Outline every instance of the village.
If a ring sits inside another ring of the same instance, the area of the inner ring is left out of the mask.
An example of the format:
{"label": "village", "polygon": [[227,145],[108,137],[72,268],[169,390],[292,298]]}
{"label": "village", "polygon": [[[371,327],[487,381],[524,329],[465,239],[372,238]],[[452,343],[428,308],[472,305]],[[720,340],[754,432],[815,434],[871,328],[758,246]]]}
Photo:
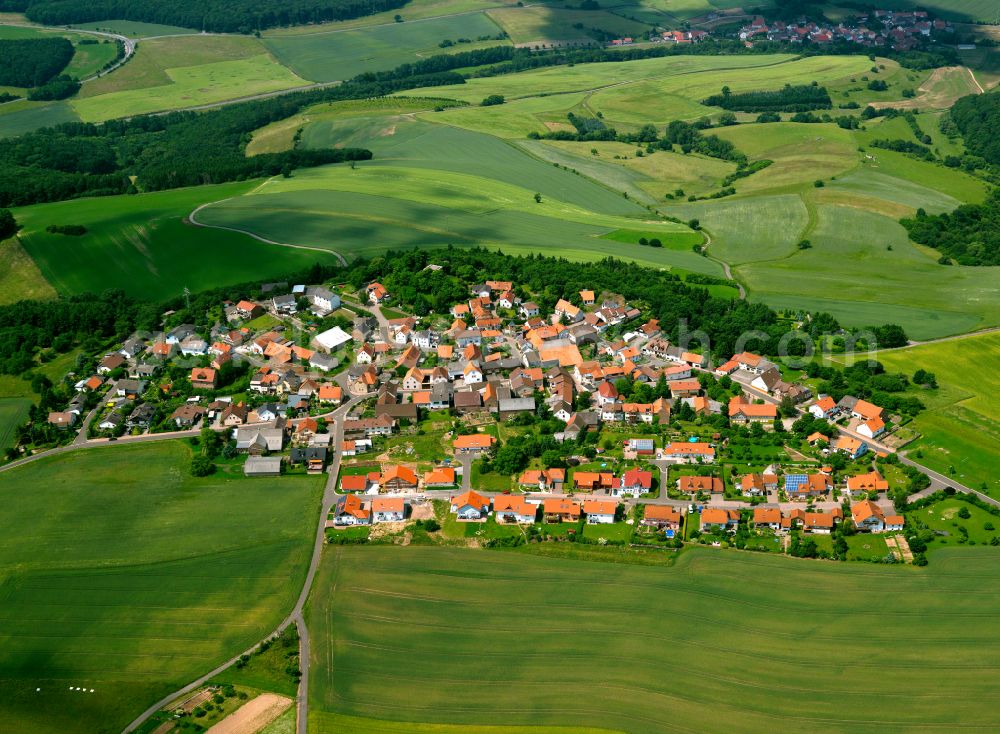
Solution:
{"label": "village", "polygon": [[275,478],[287,473],[328,474],[339,498],[326,523],[333,543],[341,530],[427,518],[482,525],[479,536],[511,537],[510,528],[536,526],[554,538],[594,536],[606,542],[633,536],[668,545],[685,540],[729,545],[739,533],[742,545],[786,551],[794,537],[829,536],[837,531],[896,534],[904,550],[904,519],[894,506],[893,491],[905,494],[911,475],[895,462],[893,433],[902,419],[863,399],[815,394],[804,375],[746,350],[714,366],[705,355],[670,343],[656,322],[615,294],[583,290],[565,295],[546,311],[509,281],[470,283],[468,297],[445,313],[418,317],[393,307],[393,295],[377,281],[356,292],[345,286],[265,284],[258,299],[221,302],[217,320],[205,334],[185,322],[155,334],[135,333],[116,350],[95,357],[95,374],[72,377],[75,394],[64,410],[51,413],[48,422],[66,435],[65,442],[142,440],[154,436],[196,436],[208,429],[220,437],[222,459],[241,463],[244,476]]}

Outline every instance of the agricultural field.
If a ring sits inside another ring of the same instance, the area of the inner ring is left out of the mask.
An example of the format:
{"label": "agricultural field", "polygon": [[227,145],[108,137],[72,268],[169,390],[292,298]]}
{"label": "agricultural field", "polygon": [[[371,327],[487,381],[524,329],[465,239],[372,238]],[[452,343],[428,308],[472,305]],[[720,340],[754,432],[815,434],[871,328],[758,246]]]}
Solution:
{"label": "agricultural field", "polygon": [[122,116],[192,107],[257,94],[304,86],[308,83],[276,61],[259,40],[247,37],[194,35],[145,41],[138,45],[134,58],[113,73],[87,84],[70,103],[77,114],[86,122],[97,122]]}
{"label": "agricultural field", "polygon": [[[278,60],[302,78],[320,82],[349,79],[361,73],[386,70],[444,52],[439,44],[447,39],[456,44],[448,49],[459,51],[506,44],[510,43],[497,37],[502,34],[501,28],[484,13],[472,13],[450,17],[419,20],[354,29],[342,29],[338,27],[322,32],[265,37],[264,44]],[[457,43],[460,38],[469,39],[472,43]],[[479,41],[482,36],[490,38]]]}
{"label": "agricultural field", "polygon": [[[488,552],[454,548],[340,548],[328,550],[306,611],[313,645],[310,697],[311,728],[317,731],[494,731],[559,731],[557,727],[593,727],[606,732],[661,732],[665,721],[678,730],[754,732],[785,727],[792,718],[811,731],[907,731],[950,722],[957,707],[967,725],[993,729],[1000,723],[990,697],[995,626],[991,620],[1000,607],[1000,594],[981,584],[1000,570],[1000,556],[989,549],[941,549],[926,569],[804,563],[773,555],[727,554],[698,548],[679,555],[673,568],[578,562],[517,552]],[[621,626],[621,619],[647,615],[654,608],[659,624]],[[746,578],[768,578],[767,584],[746,584]],[[581,641],[610,640],[601,649]],[[662,675],[664,660],[670,660],[670,676]],[[926,693],[926,680],[935,680],[933,693]],[[593,676],[599,659],[599,683]]]}
{"label": "agricultural field", "polygon": [[192,35],[198,34],[198,30],[176,26],[117,19],[74,24],[70,27],[75,28],[115,33],[134,39],[140,39],[152,38],[161,36]]}
{"label": "agricultural field", "polygon": [[588,179],[546,164],[491,136],[414,119],[410,114],[364,117],[342,110],[346,114],[314,120],[302,129],[303,146],[360,145],[374,150],[374,161],[297,172],[291,179],[272,179],[250,194],[207,207],[197,217],[206,224],[245,228],[264,237],[335,250],[350,258],[402,247],[481,244],[502,246],[505,251],[537,251],[539,245],[555,246],[569,259],[603,258],[612,248],[600,236],[618,229],[642,229],[677,248],[647,249],[636,244],[615,246],[615,255],[660,266],[721,276],[720,266],[690,251],[703,238],[684,226],[656,219],[645,208]]}
{"label": "agricultural field", "polygon": [[80,122],[79,118],[69,103],[65,101],[49,102],[33,102],[22,99],[0,105],[0,139],[21,135],[46,126],[51,126],[71,122]]}
{"label": "agricultural field", "polygon": [[0,474],[1,518],[6,531],[0,545],[0,682],[0,714],[11,732],[116,732],[153,701],[251,645],[274,628],[293,603],[309,559],[322,482],[314,477],[285,477],[276,481],[244,479],[239,467],[202,480],[188,476],[189,446],[178,441],[91,449],[55,456]]}
{"label": "agricultural field", "polygon": [[[195,292],[217,286],[280,275],[304,269],[316,261],[332,261],[332,255],[262,243],[243,234],[192,226],[185,219],[200,204],[241,195],[260,182],[244,182],[137,195],[82,199],[15,209],[16,218],[24,226],[19,237],[45,282],[61,295],[120,288],[137,297],[158,300],[179,295],[186,286]],[[77,238],[47,233],[44,228],[51,224],[83,224],[89,232]],[[19,298],[50,291],[35,277],[12,285]],[[27,263],[21,272],[32,272]]]}
{"label": "agricultural field", "polygon": [[1000,458],[997,451],[1000,433],[996,420],[1000,407],[1000,380],[995,371],[983,366],[995,363],[1000,352],[1000,334],[994,332],[943,342],[880,352],[878,358],[888,369],[912,374],[917,368],[935,373],[940,389],[932,391],[917,388],[917,395],[929,408],[914,419],[911,427],[921,434],[921,438],[906,447],[911,458],[966,485],[989,492],[993,496],[1000,497]]}
{"label": "agricultural field", "polygon": [[28,417],[28,411],[32,403],[31,399],[23,398],[10,398],[0,397],[0,453],[15,445],[14,431],[18,425],[24,423]]}
{"label": "agricultural field", "polygon": [[404,23],[419,20],[437,19],[462,14],[471,14],[476,12],[504,6],[508,3],[504,0],[411,0],[400,8],[342,21],[273,28],[262,31],[262,37],[266,39],[313,34],[325,34],[331,31],[372,27],[396,24],[395,16],[399,15]]}
{"label": "agricultural field", "polygon": [[29,256],[17,238],[0,242],[0,262],[4,262],[4,268],[0,273],[0,305],[27,299],[38,300],[46,300],[56,296],[56,292],[43,276],[34,260]]}
{"label": "agricultural field", "polygon": [[514,44],[524,46],[543,45],[555,42],[594,43],[595,39],[586,32],[590,29],[597,29],[622,37],[641,37],[651,30],[650,26],[601,10],[578,10],[557,8],[540,5],[534,5],[527,7],[510,7],[491,10],[486,12],[508,35]]}

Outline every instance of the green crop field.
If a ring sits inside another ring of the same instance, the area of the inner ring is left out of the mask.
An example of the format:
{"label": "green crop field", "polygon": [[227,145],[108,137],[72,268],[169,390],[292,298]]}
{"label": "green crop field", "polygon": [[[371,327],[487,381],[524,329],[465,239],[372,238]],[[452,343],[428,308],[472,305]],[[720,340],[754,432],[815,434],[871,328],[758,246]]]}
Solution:
{"label": "green crop field", "polygon": [[60,455],[0,474],[0,519],[5,530],[0,546],[0,711],[6,730],[22,732],[116,732],[152,702],[257,641],[279,622],[294,602],[309,559],[322,482],[314,477],[286,477],[275,480],[247,480],[239,469],[204,479],[191,479],[186,468],[191,450],[180,441],[92,449]]}
{"label": "green crop field", "polygon": [[4,268],[0,273],[0,304],[6,304],[25,299],[44,300],[55,297],[57,293],[45,279],[34,260],[30,257],[16,238],[0,242],[0,262],[4,263]]}
{"label": "green crop field", "polygon": [[21,398],[6,398],[0,397],[0,453],[14,445],[14,429],[28,418],[28,411],[32,403],[31,399]]}
{"label": "green crop field", "polygon": [[[720,266],[691,252],[691,246],[703,240],[685,226],[655,219],[646,209],[596,183],[540,161],[491,136],[419,121],[406,114],[375,117],[350,116],[318,119],[304,126],[301,140],[306,146],[359,145],[373,149],[376,159],[353,167],[337,166],[299,172],[291,179],[272,179],[249,195],[214,204],[199,214],[199,222],[239,228],[273,239],[335,250],[349,257],[371,254],[400,247],[485,244],[513,251],[536,251],[540,247],[558,247],[560,254],[575,259],[595,259],[611,254],[662,267],[719,275]],[[599,237],[612,230],[640,228],[677,248],[656,249],[630,245],[613,246]]]}
{"label": "green crop field", "polygon": [[310,680],[311,728],[319,732],[364,731],[424,732],[478,729],[489,724],[514,733],[522,727],[597,727],[621,732],[786,730],[790,723],[812,732],[905,732],[949,727],[958,710],[966,727],[1000,727],[1000,715],[989,694],[997,682],[991,652],[1000,641],[993,619],[1000,609],[1000,593],[983,581],[1000,575],[1000,554],[990,549],[941,549],[926,569],[820,564],[774,556],[693,550],[681,555],[673,568],[587,563],[517,553],[445,548],[343,548],[328,550],[306,611],[314,645]]}
{"label": "green crop field", "polygon": [[[444,52],[438,45],[447,39],[456,44],[453,49],[464,50],[476,47],[501,45],[509,42],[493,38],[501,33],[501,28],[484,13],[471,13],[443,18],[436,18],[347,30],[336,27],[326,32],[266,37],[265,44],[278,60],[303,78],[319,82],[348,79],[365,72],[388,70],[404,63],[412,62]],[[476,42],[481,36],[489,36],[492,40],[473,44],[457,44],[458,39],[463,38]]]}
{"label": "green crop field", "polygon": [[145,41],[139,44],[134,58],[115,72],[85,85],[78,96],[69,102],[83,121],[94,122],[130,115],[191,107],[256,94],[304,86],[306,82],[276,61],[259,40],[244,37],[198,35]]}
{"label": "green crop field", "polygon": [[21,135],[43,127],[56,125],[69,122],[78,122],[81,120],[67,101],[52,102],[31,102],[24,99],[0,105],[0,139]]}
{"label": "green crop field", "polygon": [[555,41],[595,42],[593,38],[586,33],[587,29],[596,28],[618,36],[640,37],[650,30],[650,26],[601,10],[577,10],[557,8],[540,5],[533,5],[528,7],[508,7],[488,11],[488,15],[499,24],[515,44],[544,44]]}
{"label": "green crop field", "polygon": [[910,457],[968,486],[985,489],[993,495],[1000,497],[1000,430],[995,419],[1000,411],[1000,376],[986,365],[995,364],[1000,354],[1000,334],[990,333],[949,341],[881,352],[877,357],[888,369],[912,374],[920,368],[934,373],[941,387],[935,391],[917,389],[916,394],[928,406],[928,410],[918,415],[911,426],[923,436],[907,447]]}
{"label": "green crop field", "polygon": [[[237,233],[192,226],[184,220],[200,204],[243,194],[256,185],[253,181],[138,195],[84,199],[20,208],[14,212],[22,226],[21,239],[25,249],[34,260],[45,279],[61,294],[99,292],[108,288],[120,288],[137,297],[157,300],[180,294],[186,286],[193,291],[293,272],[306,268],[315,261],[330,262],[333,258],[320,253],[266,244]],[[78,238],[44,232],[49,224],[80,224],[87,227],[88,233]]]}

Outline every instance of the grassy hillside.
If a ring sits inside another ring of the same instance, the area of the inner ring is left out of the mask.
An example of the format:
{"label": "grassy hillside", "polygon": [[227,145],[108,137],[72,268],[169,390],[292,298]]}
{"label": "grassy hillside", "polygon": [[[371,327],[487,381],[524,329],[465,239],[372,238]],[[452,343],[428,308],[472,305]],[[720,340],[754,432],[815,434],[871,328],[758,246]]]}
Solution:
{"label": "grassy hillside", "polygon": [[319,732],[388,730],[340,716],[392,720],[391,731],[413,733],[429,730],[409,723],[485,726],[599,727],[636,734],[669,730],[755,732],[786,729],[790,721],[812,732],[904,732],[948,727],[958,709],[966,726],[994,728],[1000,721],[988,693],[996,683],[991,653],[998,634],[992,620],[1000,608],[1000,594],[981,584],[1000,570],[1000,555],[990,549],[936,550],[927,569],[820,564],[785,558],[696,550],[682,554],[674,567],[646,567],[550,559],[519,553],[412,547],[408,548],[337,548],[327,553],[307,610],[313,645],[310,696],[312,725]]}
{"label": "grassy hillside", "polygon": [[[120,288],[135,296],[155,300],[179,295],[185,286],[195,291],[230,283],[237,283],[300,270],[317,260],[333,260],[320,253],[266,244],[237,233],[194,227],[184,220],[200,204],[236,196],[253,188],[258,182],[245,182],[138,195],[77,200],[20,208],[15,213],[22,226],[21,241],[47,282],[62,294],[101,291],[108,288]],[[82,224],[89,230],[82,238],[50,234],[44,231],[51,224]]]}
{"label": "grassy hillside", "polygon": [[[303,78],[320,82],[348,79],[365,72],[389,70],[403,63],[411,63],[446,51],[438,46],[447,39],[458,45],[450,48],[461,50],[504,44],[503,40],[492,38],[501,34],[501,28],[484,13],[472,13],[450,17],[394,23],[357,29],[343,29],[335,25],[325,32],[265,37],[265,44],[278,60]],[[457,44],[459,38],[472,40],[471,44]],[[491,40],[477,41],[481,36],[490,36]]]}
{"label": "grassy hillside", "polygon": [[308,561],[322,481],[312,477],[257,481],[243,479],[240,468],[205,479],[191,479],[186,468],[190,452],[185,444],[174,442],[143,446],[120,446],[66,454],[0,474],[0,517],[6,530],[0,545],[0,715],[13,732],[117,732],[148,704],[256,641],[278,623],[293,603]]}
{"label": "grassy hillside", "polygon": [[937,391],[917,390],[918,396],[930,408],[913,420],[912,427],[923,437],[907,447],[911,457],[946,475],[954,475],[957,481],[1000,497],[1000,453],[996,450],[1000,442],[1000,431],[996,419],[1000,411],[1000,376],[986,365],[994,364],[1000,352],[1000,334],[993,333],[880,353],[878,358],[888,369],[912,374],[919,368],[935,374],[940,387]]}
{"label": "grassy hillside", "polygon": [[252,38],[233,36],[197,36],[147,40],[138,45],[134,58],[119,70],[84,86],[77,98],[71,100],[72,107],[83,121],[96,122],[123,116],[191,107],[261,93],[302,86],[308,83],[274,60],[260,41]]}

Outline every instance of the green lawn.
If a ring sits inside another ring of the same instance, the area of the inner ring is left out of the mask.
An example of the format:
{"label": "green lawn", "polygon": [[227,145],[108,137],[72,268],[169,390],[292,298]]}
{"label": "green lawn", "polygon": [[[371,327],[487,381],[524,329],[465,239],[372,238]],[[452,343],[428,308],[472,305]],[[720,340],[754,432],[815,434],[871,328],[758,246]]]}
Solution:
{"label": "green lawn", "polygon": [[[633,733],[664,731],[664,721],[677,730],[750,732],[785,729],[791,719],[812,732],[914,731],[948,727],[958,709],[967,727],[997,728],[1000,717],[989,693],[997,682],[991,655],[1000,638],[992,620],[1000,609],[1000,594],[981,583],[1000,569],[1000,555],[990,549],[950,549],[935,552],[927,569],[822,563],[781,557],[694,549],[677,556],[675,565],[656,568],[453,548],[329,548],[307,609],[313,644],[310,720],[316,731],[451,731],[490,731],[479,727],[594,727]],[[622,618],[655,615],[657,624],[622,624]],[[665,659],[670,659],[670,676],[661,675]],[[609,640],[598,650],[592,641]]]}
{"label": "green lawn", "polygon": [[[6,530],[0,544],[0,715],[13,732],[116,732],[150,703],[258,640],[275,626],[293,604],[309,558],[322,481],[312,477],[286,477],[279,480],[245,480],[238,471],[201,479],[190,478],[187,468],[191,450],[181,441],[94,449],[61,455],[0,474],[0,521]],[[93,694],[69,690],[77,685],[95,689]]]}
{"label": "green lawn", "polygon": [[[456,44],[452,49],[460,51],[472,48],[474,44],[457,44],[459,37],[474,41],[483,36],[495,37],[501,33],[500,27],[483,12],[461,15],[355,29],[332,28],[324,32],[312,32],[299,35],[277,35],[265,38],[265,45],[278,60],[303,78],[319,82],[349,79],[361,73],[389,70],[404,63],[413,63],[429,56],[446,52],[438,44],[447,39]],[[502,40],[493,40],[474,47],[510,44]]]}
{"label": "green lawn", "polygon": [[[14,211],[23,228],[20,239],[48,282],[61,294],[102,291],[107,288],[120,288],[137,297],[156,300],[179,295],[186,286],[194,292],[223,284],[259,280],[303,269],[315,261],[333,261],[324,254],[266,244],[237,233],[190,226],[183,221],[198,204],[243,194],[257,184],[253,181],[146,194],[85,199],[25,207]],[[45,228],[51,224],[84,224],[89,232],[80,238],[45,233]]]}
{"label": "green lawn", "polygon": [[[934,537],[930,544],[931,548],[960,545],[966,540],[976,544],[986,544],[1000,534],[996,529],[1000,524],[999,518],[979,508],[957,499],[948,499],[916,511],[908,513],[908,521],[919,527],[926,527],[935,533]],[[969,511],[969,518],[963,518],[958,514],[963,507]],[[967,539],[959,529],[964,528],[967,533]],[[989,530],[985,527],[990,525],[995,529]]]}

